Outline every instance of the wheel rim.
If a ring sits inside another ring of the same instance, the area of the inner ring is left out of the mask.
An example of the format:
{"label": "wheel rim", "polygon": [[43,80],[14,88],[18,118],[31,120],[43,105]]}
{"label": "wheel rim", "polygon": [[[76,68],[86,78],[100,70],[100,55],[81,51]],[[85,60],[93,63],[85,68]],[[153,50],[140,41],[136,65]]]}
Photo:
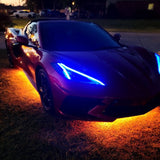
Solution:
{"label": "wheel rim", "polygon": [[47,111],[51,110],[52,106],[53,108],[53,103],[51,91],[48,79],[45,73],[41,71],[39,73],[38,80],[39,80],[38,84],[38,88],[41,98],[44,109]]}

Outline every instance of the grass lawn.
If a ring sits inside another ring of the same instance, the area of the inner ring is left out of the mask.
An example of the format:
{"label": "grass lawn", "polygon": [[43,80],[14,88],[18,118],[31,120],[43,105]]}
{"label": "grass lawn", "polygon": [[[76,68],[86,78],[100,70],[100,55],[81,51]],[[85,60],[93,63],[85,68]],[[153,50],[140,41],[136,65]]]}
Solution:
{"label": "grass lawn", "polygon": [[100,20],[96,19],[97,20],[92,19],[94,20],[90,20],[100,25],[105,28],[109,31],[116,31],[133,32],[160,32],[160,20],[155,20],[147,19],[149,20],[145,19],[147,20],[141,19],[137,20],[131,19],[132,20],[122,19],[124,20],[120,19],[115,20],[109,19],[104,19]]}
{"label": "grass lawn", "polygon": [[63,119],[60,117],[56,117],[49,115],[43,111],[39,96],[26,77],[23,71],[17,68],[13,69],[9,68],[8,65],[6,50],[0,50],[0,160],[61,160],[126,160],[133,159],[138,160],[143,159],[156,160],[160,159],[160,106],[147,113],[140,116],[118,119],[113,122],[93,122],[77,120],[71,120]]}
{"label": "grass lawn", "polygon": [[30,20],[31,19],[25,18],[21,19],[13,18],[12,17],[13,27],[18,28],[23,28]]}
{"label": "grass lawn", "polygon": [[[143,159],[156,160],[160,159],[160,106],[143,115],[139,116],[118,119],[112,123],[106,122],[91,122],[87,121],[62,119],[62,117],[56,117],[49,115],[43,111],[39,96],[37,92],[30,83],[21,69],[16,68],[12,69],[8,67],[9,65],[6,50],[0,49],[0,160],[30,160],[28,159],[35,160],[123,160],[134,159],[138,160]],[[110,31],[114,31],[159,32],[160,24],[159,20],[90,20],[99,24]],[[25,24],[30,20],[28,19],[15,19],[14,17],[13,22],[17,28],[23,28]]]}
{"label": "grass lawn", "polygon": [[[89,19],[91,20],[86,19],[82,19],[80,20],[86,21],[93,22],[98,24],[109,31],[114,31],[119,32],[123,31],[128,32],[160,32],[160,20],[156,19],[136,19],[138,20],[130,19],[132,20],[124,19]],[[14,25],[15,23],[14,27],[18,28],[22,28],[31,20],[29,19],[20,19],[12,18]]]}

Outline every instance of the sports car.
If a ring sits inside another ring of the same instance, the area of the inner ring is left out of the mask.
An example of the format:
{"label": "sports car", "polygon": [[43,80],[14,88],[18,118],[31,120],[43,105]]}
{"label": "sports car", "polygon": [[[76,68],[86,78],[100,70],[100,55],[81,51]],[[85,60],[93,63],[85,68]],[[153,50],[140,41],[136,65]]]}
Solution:
{"label": "sports car", "polygon": [[121,117],[125,117],[143,114],[154,108],[160,104],[160,56],[156,53],[151,52],[143,48],[136,46],[128,46],[124,45],[119,42],[120,38],[119,34],[111,35],[105,30],[99,26],[93,23],[78,21],[57,20],[41,19],[37,19],[29,22],[23,29],[8,28],[5,35],[5,39],[8,56],[11,67],[18,66],[22,68],[33,85],[39,93],[43,107],[47,112],[58,113],[67,117],[101,121],[113,121],[117,118]]}

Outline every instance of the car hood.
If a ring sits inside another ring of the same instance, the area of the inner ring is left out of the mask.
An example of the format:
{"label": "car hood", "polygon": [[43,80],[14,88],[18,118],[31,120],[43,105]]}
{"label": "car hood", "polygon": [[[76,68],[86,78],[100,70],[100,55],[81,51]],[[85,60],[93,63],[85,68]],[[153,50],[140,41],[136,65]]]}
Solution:
{"label": "car hood", "polygon": [[[120,95],[124,97],[129,97],[133,98],[133,96],[142,97],[146,97],[154,95],[160,90],[160,86],[158,83],[159,79],[159,75],[157,69],[156,62],[153,54],[151,61],[150,62],[142,56],[139,52],[132,48],[123,47],[121,48],[111,49],[99,51],[77,52],[57,52],[57,61],[66,65],[74,69],[84,73],[93,77],[101,81],[106,84],[104,88],[107,92],[108,96],[112,97],[117,97]],[[145,54],[149,54],[146,50]]]}

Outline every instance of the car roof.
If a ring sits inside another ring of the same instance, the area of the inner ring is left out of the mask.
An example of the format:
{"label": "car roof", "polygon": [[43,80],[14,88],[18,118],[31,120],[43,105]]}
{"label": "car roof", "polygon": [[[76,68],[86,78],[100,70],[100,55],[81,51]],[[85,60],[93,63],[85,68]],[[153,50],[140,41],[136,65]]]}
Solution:
{"label": "car roof", "polygon": [[43,22],[48,21],[61,21],[59,20],[64,21],[65,21],[67,20],[60,18],[62,19],[58,18],[57,19],[55,18],[43,18],[39,19],[35,19],[30,22],[41,22],[45,21]]}
{"label": "car roof", "polygon": [[55,22],[68,22],[66,23],[71,22],[84,23],[93,23],[91,22],[80,21],[74,20],[67,20],[64,18],[56,18],[58,19],[54,18],[44,18],[40,19],[35,19],[30,22],[50,22],[48,21]]}

